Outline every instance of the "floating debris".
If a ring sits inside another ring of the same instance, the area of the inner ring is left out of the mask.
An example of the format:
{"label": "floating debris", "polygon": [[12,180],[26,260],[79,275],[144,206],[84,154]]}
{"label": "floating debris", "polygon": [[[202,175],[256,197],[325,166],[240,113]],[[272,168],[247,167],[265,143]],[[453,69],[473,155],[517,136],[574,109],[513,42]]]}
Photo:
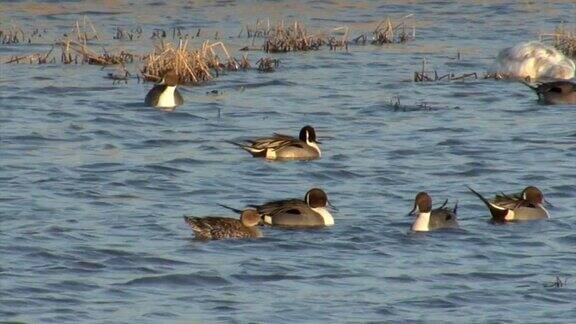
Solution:
{"label": "floating debris", "polygon": [[14,56],[4,63],[13,63],[17,64],[19,63],[38,64],[42,64],[55,63],[56,61],[55,57],[50,57],[54,49],[54,45],[46,54],[42,54],[38,53],[28,55],[20,56]]}
{"label": "floating debris", "polygon": [[263,72],[274,72],[278,67],[280,63],[280,59],[275,59],[268,57],[264,57],[266,58],[262,58],[255,63],[258,65],[258,71]]}
{"label": "floating debris", "polygon": [[304,51],[317,50],[327,42],[323,38],[313,34],[309,34],[303,24],[295,20],[293,24],[285,25],[283,21],[282,22],[273,27],[263,46],[263,50],[268,53],[276,53],[298,51]]}
{"label": "floating debris", "polygon": [[546,286],[550,288],[561,288],[566,286],[567,282],[567,278],[565,278],[563,282],[560,276],[556,276],[555,281],[552,283]]}
{"label": "floating debris", "polygon": [[572,31],[570,31],[562,24],[555,28],[554,33],[550,34],[540,34],[540,41],[550,43],[565,55],[572,58],[576,59],[576,28]]}
{"label": "floating debris", "polygon": [[428,74],[432,72],[427,71],[427,62],[425,58],[422,63],[422,70],[414,72],[414,82],[442,81],[442,80],[451,81],[464,80],[469,78],[478,79],[477,73],[469,73],[460,75],[456,75],[453,73],[449,73],[442,75],[438,75],[437,70],[433,70],[433,75]]}

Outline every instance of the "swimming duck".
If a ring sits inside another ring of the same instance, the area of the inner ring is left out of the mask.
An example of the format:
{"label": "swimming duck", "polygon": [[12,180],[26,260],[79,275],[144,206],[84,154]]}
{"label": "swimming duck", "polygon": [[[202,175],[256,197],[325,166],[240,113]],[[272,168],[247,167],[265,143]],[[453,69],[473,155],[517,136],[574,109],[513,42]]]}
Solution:
{"label": "swimming duck", "polygon": [[526,83],[525,84],[534,90],[537,94],[540,101],[547,104],[576,104],[576,84],[569,81],[561,80],[563,81],[558,81],[543,83],[536,86]]}
{"label": "swimming duck", "polygon": [[543,193],[537,188],[533,186],[528,186],[519,194],[514,194],[508,195],[503,193],[500,195],[496,195],[494,199],[488,200],[470,187],[467,188],[482,200],[489,209],[494,222],[500,222],[524,220],[533,220],[549,218],[549,213],[542,205],[544,200]]}
{"label": "swimming duck", "polygon": [[[255,208],[259,214],[263,217],[263,223],[271,226],[304,228],[305,227],[325,227],[334,225],[334,218],[326,208],[329,204],[326,193],[321,189],[313,188],[306,193],[304,200],[296,199],[291,199],[269,202],[262,205],[250,205],[249,207]],[[225,208],[238,212],[239,210],[223,205],[219,205]]]}
{"label": "swimming duck", "polygon": [[435,209],[432,209],[432,198],[425,192],[421,192],[416,195],[413,208],[408,215],[412,216],[416,214],[416,218],[411,227],[411,231],[428,231],[443,228],[458,228],[457,217],[457,202],[452,209],[445,207],[448,201],[447,199],[443,205]]}
{"label": "swimming duck", "polygon": [[203,217],[205,218],[184,216],[185,221],[191,228],[194,232],[197,239],[206,240],[232,239],[247,238],[258,238],[262,237],[262,233],[257,226],[261,221],[261,217],[255,209],[247,209],[241,212],[240,220],[231,218],[219,217]]}
{"label": "swimming duck", "polygon": [[541,78],[562,79],[572,79],[575,75],[576,67],[575,63],[553,47],[537,41],[530,41],[517,44],[515,46],[503,49],[498,55],[495,61],[489,70],[490,73],[497,73],[507,77],[520,78],[524,79],[529,78],[532,80]]}
{"label": "swimming duck", "polygon": [[252,140],[248,140],[248,144],[231,143],[238,146],[252,154],[253,157],[264,157],[270,160],[309,160],[316,159],[321,157],[321,151],[318,145],[320,142],[316,140],[316,134],[314,128],[308,125],[303,127],[300,131],[299,138],[287,135],[275,134],[271,137]]}
{"label": "swimming duck", "polygon": [[183,104],[183,99],[177,89],[177,86],[179,82],[179,78],[177,74],[174,70],[170,70],[165,74],[160,83],[156,84],[147,94],[145,100],[145,104],[149,106],[160,108],[172,108],[179,106]]}

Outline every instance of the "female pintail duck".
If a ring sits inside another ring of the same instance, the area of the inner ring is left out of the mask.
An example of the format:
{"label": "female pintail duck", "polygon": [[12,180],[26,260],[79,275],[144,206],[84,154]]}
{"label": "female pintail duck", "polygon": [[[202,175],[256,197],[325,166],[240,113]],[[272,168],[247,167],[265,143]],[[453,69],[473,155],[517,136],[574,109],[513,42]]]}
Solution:
{"label": "female pintail duck", "polygon": [[[306,193],[304,200],[296,199],[291,199],[275,201],[260,205],[250,205],[249,207],[255,208],[263,218],[263,224],[273,226],[299,228],[312,227],[325,227],[334,225],[334,219],[327,209],[329,202],[326,194],[322,189],[314,188]],[[222,205],[220,206],[236,211],[240,211],[227,206]]]}
{"label": "female pintail duck", "polygon": [[316,134],[314,128],[308,125],[302,128],[298,138],[287,135],[275,134],[271,137],[267,138],[262,138],[246,141],[250,144],[242,144],[231,142],[233,144],[238,146],[252,154],[253,157],[264,157],[270,160],[309,160],[316,159],[321,157],[321,151],[318,145],[320,143],[316,138]]}
{"label": "female pintail duck", "polygon": [[146,105],[159,108],[172,108],[179,106],[183,104],[183,99],[177,89],[177,86],[179,82],[179,78],[177,74],[174,70],[170,70],[165,74],[160,83],[156,84],[147,94],[145,100]]}
{"label": "female pintail duck", "polygon": [[412,216],[416,214],[416,218],[411,227],[411,231],[422,232],[443,228],[458,228],[457,215],[457,202],[452,209],[445,207],[448,201],[447,199],[443,205],[435,209],[432,209],[432,198],[425,192],[421,192],[416,195],[413,208],[408,215]]}
{"label": "female pintail duck", "polygon": [[526,83],[527,86],[531,88],[537,93],[539,101],[546,104],[576,104],[576,84],[566,80],[558,81],[543,83],[536,86]]}
{"label": "female pintail duck", "polygon": [[576,66],[574,62],[563,54],[553,47],[536,41],[520,43],[512,47],[506,48],[499,53],[495,61],[489,70],[490,73],[496,73],[506,77],[519,78],[523,79],[530,78],[530,80],[543,78],[558,79],[570,79],[575,76]]}
{"label": "female pintail duck", "polygon": [[241,212],[240,220],[231,218],[219,217],[203,217],[205,218],[184,216],[185,221],[191,228],[194,232],[197,239],[206,240],[232,239],[249,238],[258,238],[262,237],[262,233],[257,226],[261,221],[261,217],[255,209],[247,209]]}
{"label": "female pintail duck", "polygon": [[549,218],[549,213],[543,206],[544,197],[541,191],[537,188],[533,186],[528,186],[519,194],[514,194],[508,195],[503,193],[500,195],[496,195],[494,199],[488,200],[470,187],[467,188],[482,200],[489,209],[494,222],[502,222],[524,220],[533,220]]}

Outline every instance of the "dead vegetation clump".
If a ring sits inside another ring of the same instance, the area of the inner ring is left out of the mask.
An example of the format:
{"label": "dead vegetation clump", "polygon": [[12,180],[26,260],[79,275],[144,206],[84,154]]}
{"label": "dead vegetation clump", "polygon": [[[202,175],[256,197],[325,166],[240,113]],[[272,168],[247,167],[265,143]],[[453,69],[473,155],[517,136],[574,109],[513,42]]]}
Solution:
{"label": "dead vegetation clump", "polygon": [[[181,40],[176,47],[170,43],[163,43],[151,53],[144,57],[144,65],[140,71],[145,81],[158,81],[170,70],[174,70],[179,75],[181,84],[198,85],[212,80],[224,71],[233,71],[244,70],[250,68],[250,63],[245,55],[240,60],[230,56],[228,50],[222,42],[211,43],[208,41],[204,42],[199,49],[190,49],[188,45],[188,40],[183,41]],[[218,55],[217,50],[224,54],[224,58],[220,55]]]}
{"label": "dead vegetation clump", "polygon": [[42,64],[55,63],[56,61],[55,57],[51,55],[54,49],[53,45],[52,48],[45,54],[37,53],[21,56],[12,56],[9,60],[5,62],[6,64],[13,63],[17,64],[21,63],[36,64]]}
{"label": "dead vegetation clump", "polygon": [[441,81],[443,80],[448,81],[453,81],[469,79],[469,78],[478,79],[478,74],[474,72],[475,73],[469,73],[465,74],[457,75],[453,73],[448,73],[440,76],[435,68],[433,71],[428,71],[427,66],[427,62],[425,58],[422,62],[422,70],[414,72],[414,82],[418,82]]}
{"label": "dead vegetation clump", "polygon": [[296,21],[293,24],[285,25],[283,21],[273,27],[268,36],[263,46],[263,50],[268,53],[277,53],[297,51],[304,51],[317,50],[327,42],[320,36],[308,33],[304,25]]}
{"label": "dead vegetation clump", "polygon": [[56,43],[61,49],[61,63],[66,64],[78,63],[103,66],[121,64],[132,63],[138,56],[123,50],[116,53],[110,53],[103,47],[103,53],[97,53],[84,43],[80,43],[69,39]]}
{"label": "dead vegetation clump", "polygon": [[278,67],[280,63],[280,59],[275,59],[268,57],[264,57],[257,61],[256,63],[258,66],[258,71],[263,72],[274,72]]}
{"label": "dead vegetation clump", "polygon": [[46,29],[35,28],[31,31],[27,31],[20,27],[16,25],[12,25],[4,29],[0,29],[0,35],[1,43],[5,45],[21,44],[24,43],[31,44],[33,39],[39,39],[43,37],[47,33]]}
{"label": "dead vegetation clump", "polygon": [[[372,40],[369,42],[373,45],[395,44],[404,43],[415,40],[415,26],[409,26],[405,19],[412,15],[408,15],[399,22],[395,23],[389,18],[387,18],[378,23],[378,24],[372,33]],[[363,34],[353,39],[355,44],[365,45],[368,40],[367,34]]]}
{"label": "dead vegetation clump", "polygon": [[562,24],[555,28],[554,33],[548,34],[541,34],[539,39],[543,42],[547,42],[551,44],[565,55],[572,58],[576,58],[576,27],[572,32],[568,29]]}

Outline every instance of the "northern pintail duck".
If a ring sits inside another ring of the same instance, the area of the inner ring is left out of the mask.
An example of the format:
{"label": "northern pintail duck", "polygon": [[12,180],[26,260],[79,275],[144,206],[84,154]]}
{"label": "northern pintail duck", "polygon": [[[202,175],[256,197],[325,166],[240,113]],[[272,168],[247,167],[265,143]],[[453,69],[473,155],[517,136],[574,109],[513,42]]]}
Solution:
{"label": "northern pintail duck", "polygon": [[432,209],[432,198],[425,192],[421,192],[416,195],[413,208],[408,215],[412,216],[416,214],[416,218],[411,227],[411,231],[423,232],[443,228],[458,228],[457,217],[457,202],[452,209],[446,207],[448,200],[445,201],[443,205],[435,209]]}
{"label": "northern pintail duck", "polygon": [[321,157],[321,152],[314,128],[310,125],[302,127],[298,139],[292,136],[280,134],[275,134],[271,137],[248,140],[248,144],[231,143],[238,146],[252,154],[253,157],[264,157],[270,160],[309,160],[316,159]]}
{"label": "northern pintail duck", "polygon": [[152,88],[147,94],[145,100],[146,105],[159,108],[172,108],[179,106],[183,104],[183,99],[177,89],[177,86],[179,82],[179,78],[177,74],[174,70],[169,70],[164,76],[161,81]]}
{"label": "northern pintail duck", "polygon": [[537,41],[526,42],[520,43],[512,47],[506,48],[500,51],[495,61],[488,71],[492,73],[497,73],[506,77],[520,78],[524,79],[529,78],[532,80],[541,78],[562,79],[570,79],[575,76],[576,66],[574,62],[555,48]]}
{"label": "northern pintail duck", "polygon": [[255,209],[247,209],[241,212],[240,220],[231,218],[219,217],[196,217],[184,216],[185,221],[191,228],[194,232],[197,239],[206,240],[231,239],[248,238],[257,238],[262,237],[262,233],[258,227],[261,221],[261,217]]}
{"label": "northern pintail duck", "polygon": [[[326,194],[322,189],[314,188],[306,193],[304,200],[296,199],[291,199],[269,202],[262,205],[250,205],[249,207],[255,208],[261,216],[264,224],[272,226],[287,227],[295,227],[299,228],[308,227],[324,227],[334,225],[334,218],[327,209],[329,202]],[[225,208],[238,212],[239,210],[223,205],[219,205]]]}
{"label": "northern pintail duck", "polygon": [[494,222],[501,222],[523,220],[533,220],[549,218],[549,213],[543,206],[544,197],[541,191],[537,188],[533,186],[528,186],[521,193],[508,195],[503,193],[490,200],[486,199],[479,193],[468,186],[469,190],[481,199],[489,209]]}
{"label": "northern pintail duck", "polygon": [[556,81],[544,83],[534,86],[530,84],[524,83],[531,88],[537,93],[539,101],[548,104],[576,104],[576,83],[571,82],[569,81],[564,80],[560,81]]}

